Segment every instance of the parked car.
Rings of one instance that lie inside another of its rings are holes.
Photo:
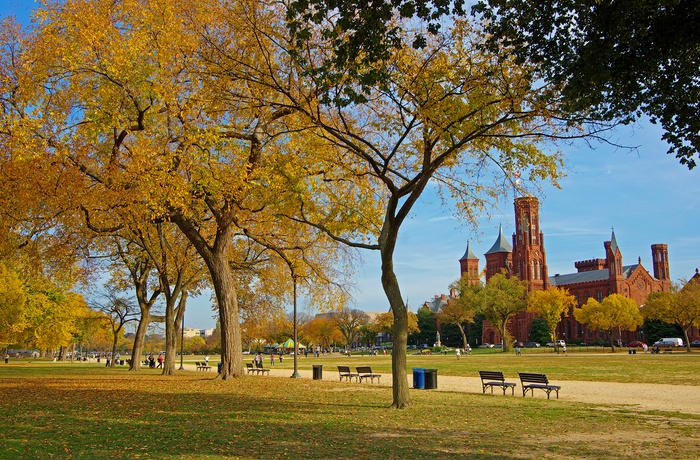
[[[502,348],[503,346],[503,344],[501,343],[496,343],[498,344],[494,344],[493,347],[494,348]]]
[[[564,347],[565,345],[565,341],[561,339],[556,341],[556,346],[559,347]],[[555,347],[555,342],[550,342],[545,345],[548,347]]]
[[[539,348],[541,345],[539,343],[535,342],[529,342],[524,346],[527,348]]]
[[[515,347],[519,347],[521,348],[525,346],[523,342],[519,341],[515,341],[513,346]]]
[[[640,341],[632,341],[627,344],[627,346],[630,348],[643,348],[645,344],[644,342]]]
[[[479,345],[479,348],[493,348],[494,346],[493,344],[485,343],[481,343],[483,344]]]
[[[683,340],[679,338],[662,338],[662,339],[654,343],[654,346],[677,347],[683,347],[684,345]]]
[[[694,340],[696,341],[691,341],[690,344],[691,347],[700,347],[700,340]]]

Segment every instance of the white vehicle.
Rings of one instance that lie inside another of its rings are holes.
[[[678,338],[662,338],[662,339],[654,343],[655,346],[664,346],[679,347],[683,347],[684,343],[682,339]]]
[[[548,347],[555,347],[556,344],[556,347],[563,347],[566,345],[564,340],[560,339],[555,342],[550,342],[545,345]]]

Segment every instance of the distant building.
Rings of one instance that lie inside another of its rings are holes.
[[[486,281],[501,270],[528,282],[528,291],[547,289],[551,286],[565,288],[576,297],[579,307],[592,297],[599,301],[611,294],[616,293],[634,300],[638,305],[642,305],[648,295],[653,292],[669,290],[671,285],[667,244],[651,244],[653,276],[642,266],[641,257],[636,264],[624,265],[621,252],[613,229],[610,241],[603,242],[606,257],[575,262],[576,273],[548,275],[543,233],[539,226],[538,200],[533,197],[519,197],[514,200],[516,230],[512,236],[512,245],[505,237],[501,228],[494,244],[485,254],[486,262]],[[568,341],[587,342],[603,338],[599,332],[577,322],[571,313],[562,319],[557,336]],[[534,313],[521,312],[510,321],[509,330],[515,340],[528,341]],[[459,260],[461,275],[468,273],[472,280],[479,271],[479,260],[472,252],[468,242],[466,254]],[[499,343],[501,338],[497,330],[488,322],[484,322],[482,333],[482,343]],[[641,339],[640,332],[623,332],[623,340]]]
[[[199,336],[206,339],[212,335],[215,329],[202,329],[188,328],[184,328],[183,334],[185,338],[191,338]]]

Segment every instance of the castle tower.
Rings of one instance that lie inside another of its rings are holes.
[[[612,240],[604,242],[604,244],[606,255],[606,264],[609,271],[609,279],[621,279],[623,267],[622,262],[622,255],[616,240],[615,234],[613,228],[611,239]]]
[[[479,282],[479,260],[472,251],[470,245],[468,241],[466,250],[463,256],[459,259],[460,267],[460,276],[462,277],[467,274],[470,284],[475,284]]]
[[[546,254],[544,246],[544,235],[539,229],[539,215],[537,198],[531,197],[519,197],[514,200],[516,230],[513,236],[513,271],[520,279],[528,282],[528,291],[545,290],[548,286],[548,271],[546,261]]]
[[[487,283],[491,276],[498,273],[502,270],[505,270],[507,274],[512,274],[512,247],[505,237],[502,230],[502,226],[499,226],[499,235],[496,241],[487,253],[485,253],[486,263],[486,281]]]
[[[671,283],[669,266],[668,255],[668,248],[667,244],[651,244],[654,277],[661,281],[666,291],[669,288]]]

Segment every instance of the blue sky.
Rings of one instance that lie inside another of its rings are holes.
[[[675,281],[692,276],[700,263],[700,166],[691,172],[666,153],[668,147],[660,140],[662,132],[659,127],[645,123],[617,129],[612,138],[616,143],[638,147],[635,153],[601,144],[590,146],[582,143],[562,149],[566,155],[568,176],[561,181],[562,190],[546,187],[540,199],[540,225],[544,235],[549,275],[575,272],[574,261],[604,257],[603,242],[610,239],[613,226],[625,265],[636,263],[639,257],[647,270],[652,271],[650,245],[657,243],[668,243],[671,278]],[[408,299],[413,311],[435,295],[448,292],[448,286],[459,277],[459,259],[463,254],[469,239],[483,269],[485,262],[483,256],[497,238],[500,223],[509,241],[513,231],[513,195],[504,196],[498,208],[492,211],[490,219],[482,218],[477,229],[465,227],[453,217],[450,209],[441,208],[428,190],[413,214],[413,218],[405,223],[400,233],[395,260],[395,267],[404,298]],[[364,263],[357,272],[353,307],[368,311],[386,311],[389,307],[380,284],[379,255],[373,252],[363,252]],[[186,318],[186,327],[208,328],[214,325],[208,295],[190,301]],[[26,21],[29,9],[35,6],[34,0],[0,0],[0,16],[13,14]]]

